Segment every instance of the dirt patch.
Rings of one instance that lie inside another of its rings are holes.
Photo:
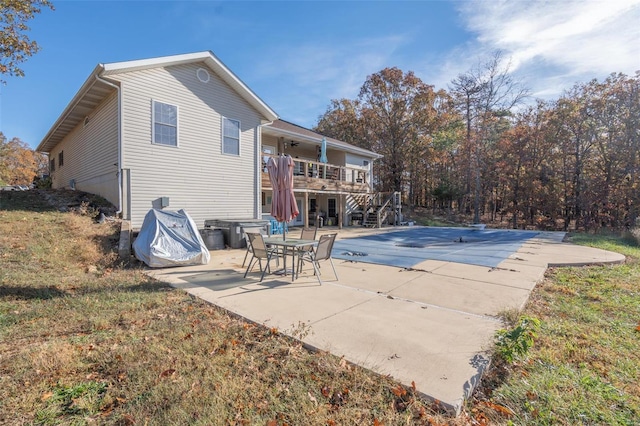
[[[83,215],[87,215],[96,218],[102,213],[106,217],[116,219],[117,208],[107,200],[100,196],[82,191],[62,189],[38,189],[38,193],[47,203],[60,212],[74,212]]]

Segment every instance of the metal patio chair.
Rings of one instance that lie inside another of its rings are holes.
[[[337,233],[322,235],[319,240],[317,247],[313,250],[302,253],[299,257],[299,270],[300,270],[304,261],[310,262],[314,269],[314,273],[318,279],[319,283],[322,284],[322,281],[320,277],[320,266],[319,262],[328,260],[330,263],[334,273],[336,280],[339,280],[331,256],[332,249],[337,235]]]
[[[274,248],[268,248],[261,233],[247,233],[248,241],[251,248],[252,257],[248,264],[247,269],[244,275],[245,278],[256,262],[260,265],[261,275],[260,282],[262,281],[266,272],[270,270],[270,262],[274,256],[278,259],[282,252]],[[263,268],[262,261],[265,259],[266,263]]]
[[[317,228],[302,228],[300,239],[305,240],[315,240],[317,233]],[[300,247],[299,251],[298,274],[301,269],[304,262],[303,255],[307,252],[314,250],[314,246],[309,245],[309,246]]]

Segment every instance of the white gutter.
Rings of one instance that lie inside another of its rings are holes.
[[[123,194],[122,164],[122,112],[121,93],[120,86],[106,80],[105,80],[98,75],[96,75],[96,80],[116,89],[118,96],[118,140],[117,144],[118,148],[118,158],[117,162],[118,178],[118,209],[115,213],[116,215],[122,213],[123,205]],[[104,70],[104,65],[100,65]]]
[[[262,219],[262,205],[261,201],[262,185],[262,127],[267,126],[273,123],[273,121],[270,121],[263,124],[259,125],[257,129],[258,133],[258,138],[256,146],[256,155],[257,159],[256,164],[256,171],[255,200],[255,204],[254,208],[255,212],[255,219]]]

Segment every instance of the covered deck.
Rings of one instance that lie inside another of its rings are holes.
[[[369,192],[370,187],[367,181],[367,173],[361,169],[352,167],[321,163],[314,161],[294,159],[294,191],[300,192],[305,191],[323,191],[339,193],[365,193]],[[275,156],[271,155],[265,155],[263,160],[262,177],[262,190],[272,190],[266,167],[265,159]]]

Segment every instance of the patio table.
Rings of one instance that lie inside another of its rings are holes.
[[[287,276],[287,252],[291,250],[292,258],[292,283],[296,277],[296,257],[302,248],[310,246],[316,247],[318,244],[318,240],[308,240],[296,238],[288,238],[284,239],[281,237],[265,237],[264,241],[266,245],[278,247],[283,247],[284,276]]]

